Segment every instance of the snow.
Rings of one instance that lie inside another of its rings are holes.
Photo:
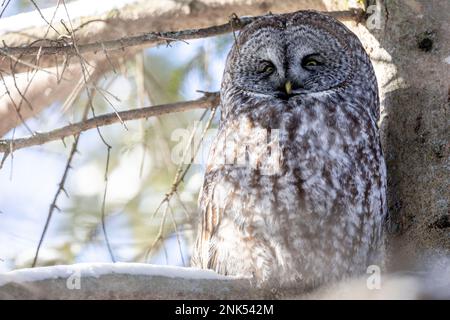
[[[70,265],[63,265],[43,267],[22,269],[0,274],[0,287],[10,282],[19,283],[41,281],[41,280],[63,278],[65,279],[76,273],[83,277],[93,277],[97,278],[103,275],[110,274],[124,274],[135,275],[158,276],[162,276],[170,278],[199,279],[233,280],[238,278],[236,277],[226,276],[220,275],[211,270],[192,268],[169,266],[163,266],[140,263],[127,263],[120,262],[116,263],[82,263]]]

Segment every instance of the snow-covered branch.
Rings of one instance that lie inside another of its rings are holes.
[[[221,276],[210,270],[168,266],[159,266],[137,263],[83,263],[81,264],[21,269],[0,275],[0,299],[136,299],[140,300],[159,299],[175,299],[179,300],[192,299],[344,299],[430,299],[435,298],[446,299],[450,298],[448,271],[442,270],[438,273],[418,274],[401,274],[383,275],[380,283],[372,282],[369,275],[347,280],[321,287],[311,292],[303,292],[299,290],[286,290],[278,288],[256,288],[250,279],[244,278]]]
[[[180,267],[162,266],[134,263],[96,263],[94,264],[78,264],[74,265],[45,267],[19,270],[0,275],[0,299],[137,299],[141,300],[160,299],[230,299],[237,297],[248,298],[262,298],[262,293],[251,289],[250,280],[221,276],[212,271]]]

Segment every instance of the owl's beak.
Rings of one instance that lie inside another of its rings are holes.
[[[285,90],[288,95],[290,95],[292,91],[292,85],[291,81],[287,80],[289,81],[286,81],[285,86]]]

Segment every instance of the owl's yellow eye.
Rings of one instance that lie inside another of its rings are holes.
[[[318,64],[318,62],[314,60],[310,59],[312,60],[307,61],[305,64],[305,66],[317,66]]]
[[[270,74],[274,72],[275,70],[274,64],[269,61],[264,61],[261,67],[259,72],[267,74]]]
[[[302,66],[305,67],[313,67],[323,65],[323,59],[320,55],[316,54],[311,54],[313,55],[309,55],[303,58],[302,62]]]

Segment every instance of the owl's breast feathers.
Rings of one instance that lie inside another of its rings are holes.
[[[373,117],[360,105],[350,102],[339,102],[333,97],[322,96],[308,101],[294,98],[288,101],[246,98],[239,105],[239,112],[234,113],[231,107],[226,118],[221,124],[218,135],[211,150],[203,189],[199,200],[202,219],[192,264],[205,268],[209,268],[225,274],[253,275],[262,281],[279,278],[281,282],[303,281],[307,283],[350,274],[364,272],[368,265],[378,261],[382,243],[382,223],[386,213],[385,187],[386,181],[384,162],[377,129]]]

